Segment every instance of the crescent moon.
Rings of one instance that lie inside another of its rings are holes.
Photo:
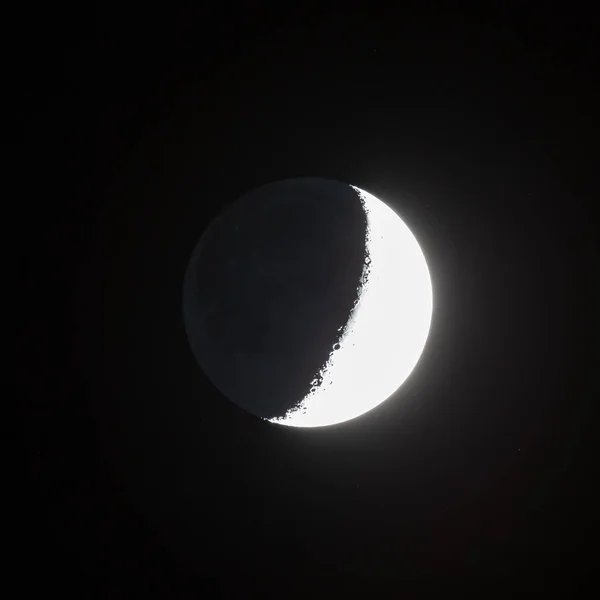
[[[432,286],[428,267],[423,253],[415,237],[408,227],[392,209],[373,195],[355,186],[351,186],[358,193],[367,217],[366,257],[357,300],[338,342],[334,345],[327,361],[315,379],[309,393],[291,410],[282,417],[266,419],[270,422],[292,427],[322,427],[347,421],[368,412],[389,398],[406,380],[416,365],[423,351],[430,329],[433,304]]]

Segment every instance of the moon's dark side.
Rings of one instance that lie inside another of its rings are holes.
[[[242,408],[262,418],[280,417],[297,405],[310,390],[311,382],[325,363],[351,313],[357,295],[365,258],[366,216],[358,194],[351,186],[335,181],[313,178],[298,178],[267,184],[244,195],[216,217],[204,232],[192,254],[186,273],[183,292],[183,314],[189,344],[199,365],[215,386],[228,398]]]

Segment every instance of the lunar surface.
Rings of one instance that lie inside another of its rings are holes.
[[[237,201],[209,225],[192,254],[184,282],[183,311],[188,342],[199,365],[217,389],[238,406],[269,422],[296,427],[319,427],[339,423],[360,416],[389,398],[410,375],[423,350],[430,327],[432,308],[432,288],[426,261],[415,237],[401,219],[386,204],[364,190],[343,183],[321,179],[305,178],[280,181],[257,188]]]

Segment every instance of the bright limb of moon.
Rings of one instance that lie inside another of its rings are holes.
[[[297,406],[282,417],[268,420],[279,424],[298,427],[318,427],[336,424],[358,417],[382,403],[400,387],[411,373],[421,356],[430,328],[433,304],[431,279],[424,255],[416,239],[408,227],[393,210],[370,193],[352,186],[359,194],[367,218],[366,259],[357,300],[341,336],[308,393]]]

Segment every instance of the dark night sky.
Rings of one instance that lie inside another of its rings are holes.
[[[597,164],[597,98],[590,61],[593,37],[587,16],[404,14],[280,17],[263,11],[209,15],[197,10],[170,9],[166,14],[101,12],[81,16],[81,27],[70,28],[61,12],[43,15],[21,35],[14,70],[20,143],[23,234],[19,265],[23,278],[18,346],[28,480],[25,561],[48,585],[71,589],[80,597],[240,597],[250,589],[269,597],[304,597],[311,577],[321,580],[328,596],[405,591],[460,580],[476,586],[503,579],[535,593],[559,580],[571,590],[591,575],[592,555],[584,548],[593,520],[590,406],[599,395],[590,340],[598,322],[590,313],[599,300],[589,289],[597,269],[598,239],[591,206],[598,192],[591,171]],[[435,306],[431,334],[419,365],[393,401],[346,425],[304,432],[262,423],[224,400],[198,369],[186,343],[181,316],[181,286],[187,260],[203,228],[222,207],[259,183],[304,175],[350,182],[386,200],[404,219],[420,241],[431,269]]]

